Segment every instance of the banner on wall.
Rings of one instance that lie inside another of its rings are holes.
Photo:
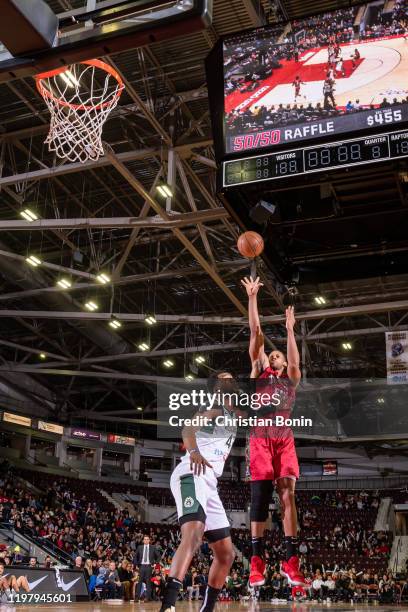
[[[108,434],[107,439],[108,443],[112,443],[126,445],[134,446],[135,444],[135,438],[131,437],[129,437],[113,434]]]
[[[63,426],[56,424],[43,421],[39,420],[38,423],[38,429],[44,431],[54,433],[56,434],[63,435]]]
[[[327,461],[323,461],[323,476],[335,476],[338,474],[338,470],[337,461],[335,460],[325,460]]]
[[[87,440],[96,440],[101,441],[102,437],[100,433],[84,429],[78,428],[72,428],[71,432],[71,436],[75,438]]]
[[[31,418],[26,417],[12,413],[4,412],[3,415],[3,421],[27,427],[31,427],[31,422],[32,424]]]
[[[400,332],[386,332],[386,354],[387,376],[387,381],[391,383],[408,383],[408,331],[404,331]]]

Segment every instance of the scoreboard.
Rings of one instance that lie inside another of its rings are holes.
[[[408,131],[405,130],[313,146],[242,158],[223,162],[222,169],[223,187],[227,187],[291,177],[312,173],[337,169],[341,167],[348,167],[400,158],[408,157]]]

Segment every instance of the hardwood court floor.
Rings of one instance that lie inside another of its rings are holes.
[[[318,604],[311,602],[277,604],[251,601],[247,602],[218,602],[214,612],[262,612],[266,611],[281,612],[285,611],[296,612],[319,612],[326,610],[333,612],[367,612],[371,610],[378,612],[398,612],[407,611],[408,607],[406,603],[385,606],[376,604]],[[0,607],[5,612],[13,610],[58,610],[58,612],[109,612],[117,607],[123,612],[159,612],[160,602],[138,603],[125,603],[117,601],[117,603],[101,602],[85,602],[62,605],[23,605],[15,606],[5,605]],[[202,602],[179,602],[176,607],[176,612],[198,612]]]

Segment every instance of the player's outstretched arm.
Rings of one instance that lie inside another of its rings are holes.
[[[300,363],[300,357],[296,342],[294,330],[295,323],[294,306],[289,306],[286,310],[287,345],[287,374],[292,383],[296,386],[299,384],[301,378]]]
[[[254,280],[251,276],[250,278],[245,277],[241,282],[245,288],[248,296],[248,307],[250,334],[250,340],[249,351],[252,367],[251,377],[255,377],[259,374],[263,367],[267,367],[269,365],[269,361],[265,353],[264,346],[264,337],[261,330],[257,301],[257,295],[260,288],[263,284],[258,277]]]

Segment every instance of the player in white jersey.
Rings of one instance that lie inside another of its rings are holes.
[[[172,473],[170,484],[176,503],[181,532],[181,542],[173,558],[163,597],[161,612],[174,612],[177,598],[185,576],[193,558],[200,546],[205,534],[214,556],[209,573],[205,596],[199,612],[212,612],[220,591],[224,584],[235,557],[230,532],[230,525],[217,490],[217,480],[221,475],[236,435],[236,427],[219,417],[230,417],[238,413],[230,403],[199,412],[199,416],[205,416],[207,421],[204,427],[184,427],[182,434],[186,452],[181,461]],[[236,393],[235,382],[231,374],[223,371],[211,377],[209,382],[210,392]]]

